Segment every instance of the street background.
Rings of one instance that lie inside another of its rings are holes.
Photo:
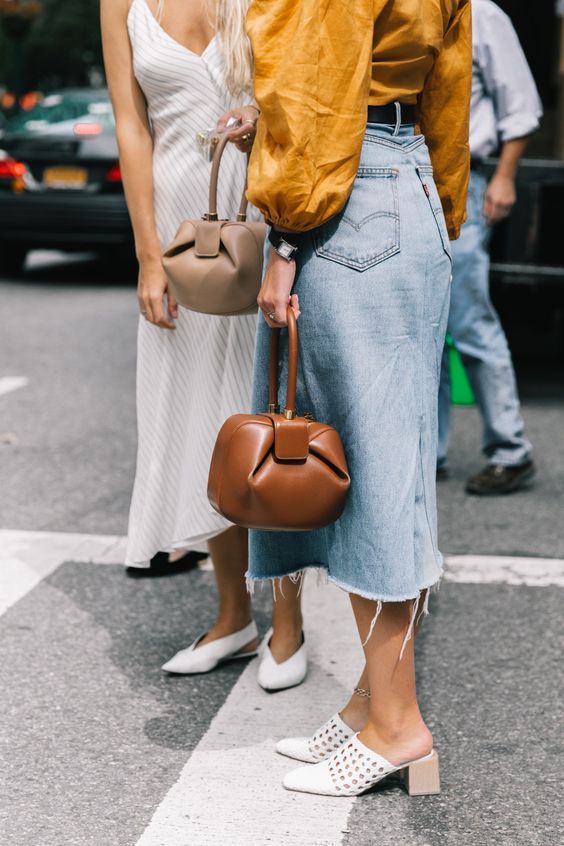
[[[346,594],[308,578],[304,591],[305,631],[310,657],[309,677],[301,687],[269,696],[256,684],[256,662],[227,664],[205,677],[169,677],[159,666],[208,627],[216,612],[212,571],[205,565],[189,573],[158,579],[129,579],[122,565],[135,458],[135,362],[138,313],[128,225],[102,64],[97,0],[0,0],[0,759],[0,846],[465,846],[558,846],[564,829],[562,793],[564,705],[562,674],[564,579],[564,281],[561,223],[564,185],[564,6],[562,0],[538,0],[533,16],[528,5],[498,0],[517,28],[546,110],[519,172],[517,208],[493,237],[492,289],[515,359],[527,432],[539,472],[533,488],[506,497],[482,498],[465,495],[464,480],[482,467],[480,419],[474,406],[455,408],[449,480],[439,485],[440,544],[447,556],[445,574],[417,643],[420,700],[441,758],[442,795],[412,799],[390,784],[353,801],[284,792],[280,778],[294,763],[272,752],[278,737],[310,733],[342,705],[355,682],[362,658]],[[26,128],[26,113],[52,93],[53,123],[66,121],[68,135],[43,144],[49,109]],[[268,628],[270,601],[267,589],[257,595],[253,608],[262,635]],[[8,151],[8,120],[21,115],[23,135]],[[78,125],[102,142],[94,162]],[[43,247],[87,246],[97,253],[61,253]]]
[[[0,842],[16,846],[267,846],[354,846],[461,846],[497,843],[507,846],[555,846],[562,828],[561,773],[564,764],[562,674],[564,575],[564,533],[562,526],[564,387],[554,364],[524,364],[520,388],[528,434],[535,445],[540,476],[532,490],[500,498],[473,498],[463,494],[463,480],[481,464],[479,420],[475,408],[456,408],[451,479],[439,487],[441,547],[452,556],[418,643],[421,701],[442,759],[442,796],[411,800],[397,788],[382,788],[355,801],[287,794],[279,784],[291,763],[271,751],[276,738],[292,732],[308,733],[342,704],[359,668],[360,654],[345,594],[309,581],[306,588],[306,634],[312,659],[308,680],[298,689],[269,696],[256,686],[254,665],[230,664],[205,677],[167,677],[159,669],[164,660],[206,628],[215,613],[213,574],[205,569],[164,579],[128,579],[120,565],[135,459],[134,370],[137,308],[132,270],[88,257],[34,252],[22,277],[0,281],[0,459],[2,471],[0,506],[0,589],[6,609],[0,618],[0,739],[4,764],[0,788]],[[256,618],[262,633],[267,629],[269,599],[266,591],[256,596]]]

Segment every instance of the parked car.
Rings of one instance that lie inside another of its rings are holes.
[[[30,111],[21,113],[7,121],[0,139],[0,271],[13,272],[20,270],[30,248],[49,248],[66,250],[109,249],[132,253],[132,233],[122,185],[112,107],[106,90],[69,89],[51,93]]]

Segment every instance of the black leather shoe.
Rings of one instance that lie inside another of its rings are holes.
[[[127,575],[133,578],[154,577],[168,576],[191,570],[197,567],[199,561],[203,560],[208,557],[206,553],[191,551],[187,551],[179,558],[171,562],[169,559],[169,554],[164,552],[158,552],[151,560],[150,567],[126,567],[126,571]]]
[[[506,466],[507,465],[493,464],[487,466],[479,473],[467,480],[465,489],[467,493],[484,496],[489,495],[498,495],[510,493],[527,486],[532,480],[536,473],[536,468],[532,460],[523,464]]]

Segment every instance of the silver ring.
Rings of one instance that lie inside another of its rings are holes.
[[[268,313],[267,316],[270,320],[277,322],[276,319],[276,315],[273,311],[272,313]]]
[[[145,316],[147,313],[147,311],[145,310],[141,310],[140,313],[141,315]]]

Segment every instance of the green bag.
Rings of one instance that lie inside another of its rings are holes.
[[[451,404],[456,405],[469,406],[475,404],[475,398],[471,387],[460,355],[451,336],[447,335],[446,340],[448,351],[449,368],[451,391]]]

